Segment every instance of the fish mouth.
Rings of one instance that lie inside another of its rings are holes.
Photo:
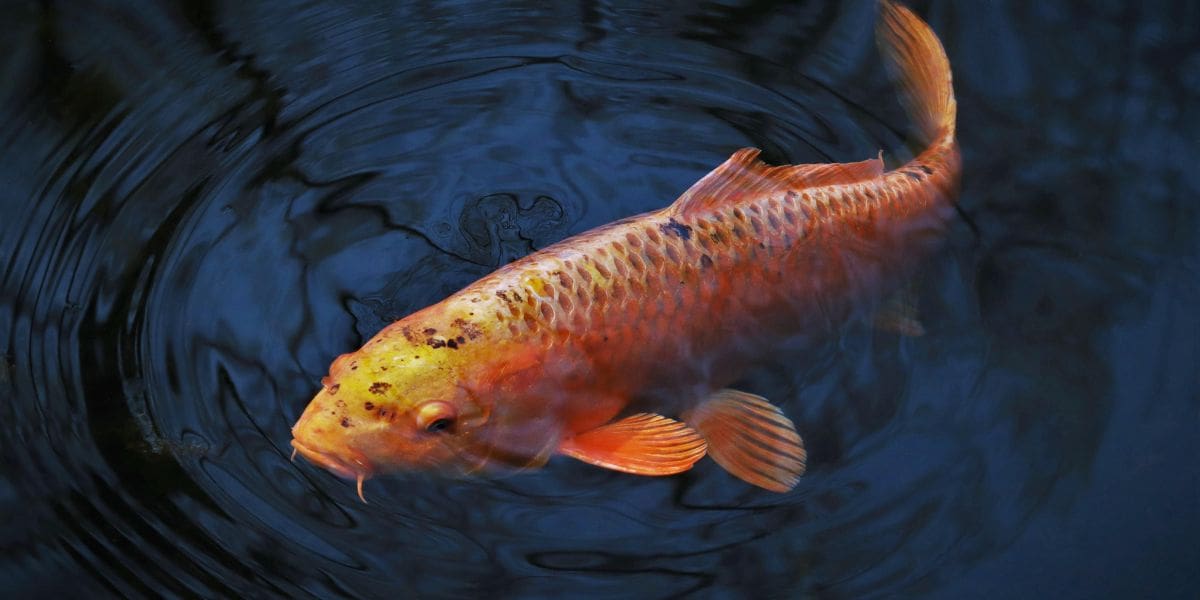
[[[371,470],[364,460],[356,460],[351,464],[340,458],[331,454],[322,452],[306,445],[293,438],[291,445],[310,462],[327,470],[344,479],[360,481],[371,476]]]

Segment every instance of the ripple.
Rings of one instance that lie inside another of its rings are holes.
[[[403,475],[369,481],[365,506],[346,483],[289,457],[289,430],[334,356],[356,347],[390,321],[439,300],[500,265],[592,226],[662,206],[739,146],[759,146],[773,162],[858,160],[901,144],[869,39],[865,10],[805,5],[766,15],[760,7],[625,8],[590,2],[537,9],[503,6],[189,2],[184,6],[27,6],[13,11],[0,114],[0,183],[7,192],[0,221],[0,445],[8,458],[0,479],[3,567],[15,593],[95,591],[116,596],[627,597],[632,589],[667,595],[873,597],[927,592],[1009,546],[1047,506],[1070,507],[1083,496],[1121,401],[1114,346],[1125,325],[1196,294],[1174,253],[1194,240],[1195,211],[1177,201],[1196,189],[1180,159],[1155,160],[1151,176],[1111,194],[1108,163],[1157,156],[1153,139],[1140,136],[1106,160],[1069,159],[1090,143],[1080,123],[1104,121],[1103,107],[1054,117],[1044,144],[1056,161],[1020,155],[1005,163],[969,154],[1011,155],[1022,132],[992,141],[964,126],[969,161],[977,165],[963,197],[983,226],[954,232],[948,252],[915,282],[930,335],[906,341],[852,323],[839,339],[801,349],[786,347],[741,383],[780,404],[806,435],[812,470],[789,495],[763,495],[706,461],[677,478],[635,478],[556,458],[541,472],[495,481]],[[1040,72],[1026,60],[1027,47],[991,57],[972,45],[968,65],[1002,65],[1020,78],[989,89],[982,69],[964,77],[964,124],[1004,105],[985,91],[1029,95]],[[1057,103],[1076,104],[1101,84],[1083,76],[1046,87]],[[1184,111],[1128,111],[1159,132]],[[1161,273],[1183,273],[1181,289],[1147,300]],[[993,118],[1042,132],[1023,107]],[[1018,45],[1014,19],[995,18],[1005,44]],[[1162,136],[1184,148],[1180,126]]]

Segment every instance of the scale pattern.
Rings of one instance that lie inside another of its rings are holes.
[[[904,167],[864,181],[768,193],[694,214],[679,214],[675,206],[630,218],[575,236],[504,268],[464,290],[463,295],[496,297],[494,317],[512,340],[560,349],[547,355],[576,361],[582,354],[597,380],[620,374],[620,389],[643,389],[657,380],[666,384],[665,364],[681,379],[703,373],[719,379],[711,365],[726,362],[731,373],[757,353],[755,347],[807,327],[836,322],[910,269],[940,236],[953,210],[950,198],[957,182],[958,160],[953,138],[947,136]],[[710,381],[716,387],[728,382]]]

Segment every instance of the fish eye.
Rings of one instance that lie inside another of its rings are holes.
[[[430,423],[426,428],[427,431],[432,433],[439,432],[449,429],[452,424],[452,420],[445,418],[438,419]]]
[[[452,428],[457,412],[454,406],[448,403],[439,401],[433,401],[420,406],[416,415],[416,422],[418,426],[431,433],[447,431]]]

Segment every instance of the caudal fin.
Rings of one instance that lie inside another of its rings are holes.
[[[956,123],[956,105],[949,62],[941,43],[928,25],[906,8],[889,0],[880,2],[880,18],[877,28],[877,41],[902,92],[902,103],[915,122],[922,143],[927,145],[945,136],[953,136]]]

